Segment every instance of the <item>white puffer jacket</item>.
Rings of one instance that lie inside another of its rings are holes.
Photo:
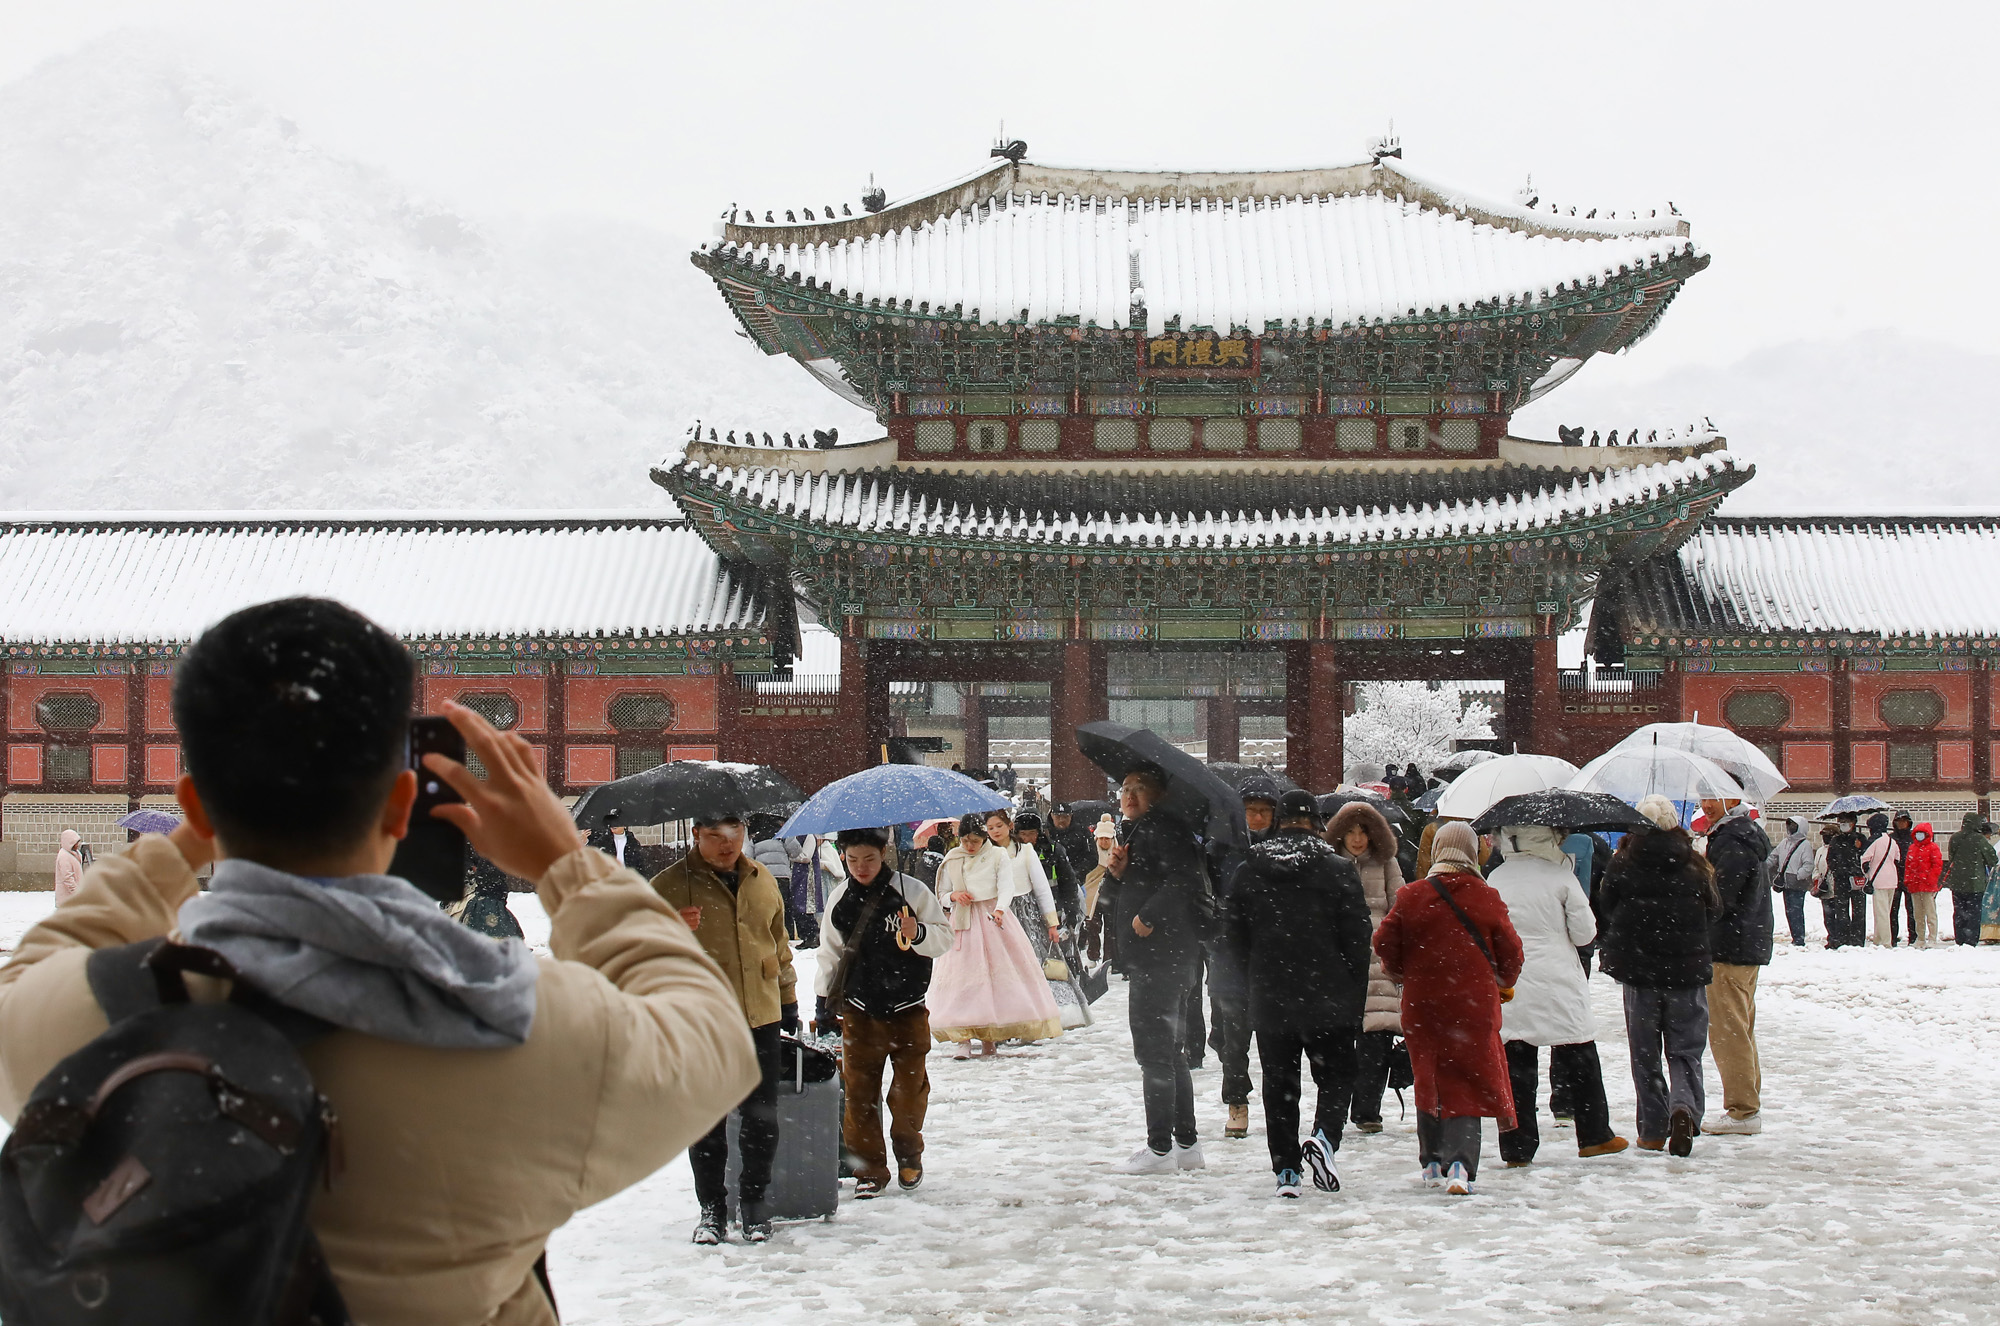
[[[1576,950],[1596,939],[1596,921],[1584,892],[1569,866],[1517,851],[1513,845],[1503,843],[1506,862],[1491,874],[1489,882],[1502,897],[1524,949],[1525,960],[1513,1000],[1502,1006],[1502,1039],[1540,1045],[1567,1045],[1594,1040],[1595,1034],[1587,979]]]

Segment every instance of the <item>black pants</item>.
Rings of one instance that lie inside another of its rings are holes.
[[[777,1095],[779,1080],[780,1023],[774,1022],[751,1030],[761,1078],[738,1108],[741,1119],[739,1142],[742,1150],[739,1200],[744,1203],[761,1201],[769,1184],[779,1137],[777,1117]],[[698,1201],[704,1208],[725,1203],[728,1154],[727,1115],[690,1147],[688,1152]]]
[[[1198,954],[1194,959],[1192,979],[1185,996],[1182,1020],[1182,1047],[1185,1060],[1191,1069],[1202,1067],[1206,1052],[1207,1031],[1202,1003],[1205,968],[1205,955]]]
[[[1550,1047],[1550,1077],[1553,1094],[1571,1107],[1579,1149],[1605,1143],[1613,1137],[1599,1059],[1594,1041]],[[1540,1047],[1526,1042],[1508,1041],[1505,1047],[1518,1127],[1499,1133],[1501,1159],[1511,1162],[1533,1161],[1540,1141],[1537,1110]]]
[[[1833,895],[1822,897],[1823,918],[1826,926],[1828,947],[1858,946],[1866,943],[1867,933],[1868,895],[1864,892],[1842,890]]]
[[[1482,1119],[1476,1116],[1444,1118],[1419,1111],[1417,1118],[1420,1165],[1435,1163],[1447,1173],[1454,1162],[1465,1164],[1468,1179],[1476,1179],[1482,1139]]]
[[[1174,1143],[1194,1145],[1197,1135],[1192,1081],[1184,1051],[1184,1014],[1188,993],[1197,976],[1194,957],[1166,960],[1149,955],[1145,967],[1134,965],[1130,971],[1128,1020],[1135,1059],[1140,1067],[1147,1126],[1147,1145],[1155,1152],[1166,1153]]]
[[[1226,1106],[1247,1105],[1252,1086],[1249,1069],[1250,1029],[1247,1002],[1241,971],[1236,969],[1219,943],[1211,946],[1207,967],[1210,1001],[1210,1027],[1207,1039],[1208,1047],[1216,1052],[1222,1071],[1221,1099]]]
[[[1301,1170],[1300,1121],[1301,1087],[1300,1055],[1305,1056],[1318,1092],[1312,1131],[1324,1134],[1332,1149],[1337,1151],[1354,1090],[1358,1026],[1300,1026],[1284,1019],[1259,1021],[1255,1035],[1262,1076],[1267,1142],[1274,1172]]]
[[[1396,1036],[1395,1032],[1362,1032],[1357,1038],[1356,1049],[1357,1067],[1352,1096],[1351,1117],[1356,1124],[1381,1122],[1384,1096],[1390,1071],[1390,1055]]]
[[[1890,910],[1891,947],[1895,945],[1906,930],[1913,945],[1916,941],[1917,933],[1914,911],[1914,902],[1909,890],[1900,886],[1895,889],[1895,899]]]
[[[1983,895],[1979,893],[1972,893],[1952,891],[1951,896],[1954,933],[1954,941],[1961,945],[1977,945],[1979,941]]]

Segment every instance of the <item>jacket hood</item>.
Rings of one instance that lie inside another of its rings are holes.
[[[1878,812],[1870,816],[1866,824],[1867,830],[1871,838],[1877,837],[1889,831],[1890,821],[1887,815]]]
[[[1931,822],[1920,822],[1915,825],[1912,837],[1934,842],[1936,837]]]
[[[1502,827],[1501,834],[1504,854],[1511,860],[1518,856],[1526,856],[1568,868],[1569,862],[1561,849],[1561,838],[1553,828],[1539,825],[1511,825]]]
[[[1345,852],[1344,841],[1348,830],[1358,824],[1365,828],[1369,837],[1369,858],[1377,862],[1393,858],[1397,852],[1397,843],[1393,830],[1385,816],[1373,807],[1361,802],[1351,802],[1339,808],[1327,829],[1327,840],[1338,850]]]
[[[1966,812],[1962,817],[1959,832],[1979,833],[1982,822],[1981,818],[1977,812]]]
[[[1307,830],[1288,829],[1277,831],[1251,849],[1250,855],[1263,870],[1274,878],[1292,878],[1310,874],[1336,854],[1333,847]]]
[[[81,841],[80,835],[74,830],[66,829],[61,832],[60,839],[60,849],[66,851],[74,851]]]

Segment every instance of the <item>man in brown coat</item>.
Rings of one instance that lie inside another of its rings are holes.
[[[678,913],[733,986],[756,1048],[760,1079],[740,1104],[741,1169],[739,1207],[744,1236],[753,1243],[768,1240],[772,1229],[764,1201],[778,1144],[777,1093],[780,1076],[780,1032],[796,1032],[798,1024],[794,974],[783,893],[769,870],[745,851],[745,825],[733,816],[696,822],[693,847],[683,859],[653,877],[653,889]],[[726,1236],[727,1117],[688,1149],[701,1215],[692,1239],[696,1244],[718,1245]]]
[[[303,1056],[340,1120],[346,1166],[316,1202],[310,1222],[353,1320],[375,1326],[555,1326],[555,1312],[534,1272],[548,1235],[576,1212],[647,1176],[708,1129],[755,1081],[753,1048],[723,977],[641,877],[580,846],[568,815],[537,772],[529,744],[454,705],[446,712],[486,767],[485,780],[434,754],[427,767],[465,795],[466,805],[440,808],[491,862],[536,885],[552,923],[549,959],[459,927],[411,884],[383,874],[407,825],[418,781],[404,765],[413,673],[402,645],[361,616],[327,601],[289,600],[246,610],[216,625],[181,660],[173,704],[188,770],[177,790],[188,819],[169,838],[149,834],[91,871],[74,900],[28,932],[0,976],[0,1111],[11,1123],[40,1077],[107,1027],[85,972],[91,952],[180,932],[219,951],[268,994],[334,1024]],[[194,871],[220,857],[209,892],[199,892]],[[222,997],[220,985],[194,978],[196,998]]]

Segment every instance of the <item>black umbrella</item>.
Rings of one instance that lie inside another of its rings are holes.
[[[1357,802],[1366,804],[1386,815],[1392,804],[1387,799],[1375,793],[1350,790],[1320,794],[1316,799],[1322,818],[1330,819],[1345,805]]]
[[[627,824],[656,824],[674,820],[746,817],[754,813],[789,814],[805,797],[783,774],[766,766],[706,761],[674,761],[592,789],[574,806],[573,815],[578,826],[587,830],[602,826],[606,813],[615,809]]]
[[[1111,778],[1120,780],[1133,771],[1149,767],[1163,773],[1168,784],[1161,807],[1213,842],[1246,842],[1242,801],[1235,789],[1196,758],[1178,748],[1153,731],[1105,721],[1080,725],[1076,730],[1077,747]]]
[[[1241,795],[1254,785],[1267,784],[1275,787],[1278,794],[1298,789],[1298,785],[1282,772],[1260,766],[1229,762],[1210,761],[1206,767],[1226,782]]]
[[[1653,827],[1652,823],[1627,803],[1609,794],[1552,789],[1504,797],[1472,822],[1477,832],[1491,832],[1510,825],[1538,825],[1575,832],[1628,832],[1634,829]]]

